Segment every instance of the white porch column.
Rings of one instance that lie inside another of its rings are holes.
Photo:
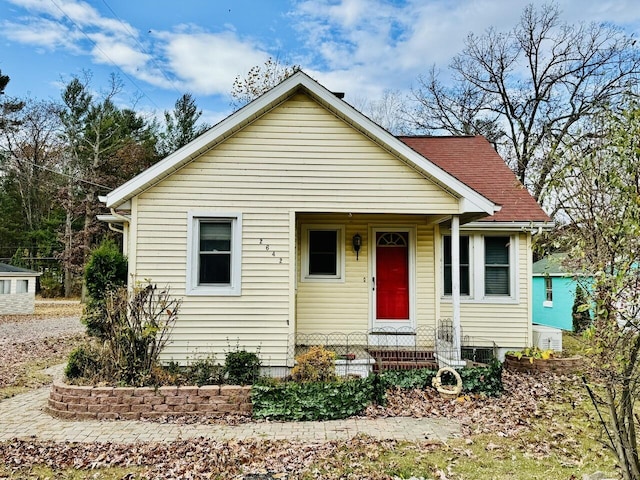
[[[461,337],[460,314],[460,229],[459,216],[453,215],[451,225],[451,252],[452,296],[452,307],[453,345],[452,360],[457,361],[461,360]]]

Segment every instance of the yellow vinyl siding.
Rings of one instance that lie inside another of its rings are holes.
[[[527,266],[531,244],[529,235],[521,232],[518,236],[517,269],[517,298],[510,301],[491,300],[479,301],[461,301],[461,324],[464,335],[477,338],[479,344],[483,345],[487,341],[494,341],[499,347],[510,348],[522,348],[531,344],[531,314],[529,305],[530,289],[530,272]],[[441,301],[441,318],[448,319],[452,318],[452,306],[450,300]]]
[[[417,304],[419,321],[433,321],[433,249],[432,228],[425,226],[426,215],[458,213],[458,200],[304,95],[299,94],[256,120],[245,128],[133,199],[130,246],[135,259],[131,267],[135,281],[148,279],[162,286],[169,285],[173,294],[184,299],[178,320],[163,358],[184,361],[213,351],[221,362],[230,345],[254,351],[258,349],[265,365],[284,365],[287,360],[289,335],[297,321],[297,329],[312,329],[310,322],[343,330],[368,328],[369,303],[366,240],[357,263],[350,245],[352,236],[359,231],[365,240],[368,232],[359,225],[347,224],[345,235],[347,246],[345,283],[337,285],[299,285],[297,309],[291,310],[296,280],[291,277],[293,253],[291,212],[341,212],[341,220],[348,214],[412,214],[422,222],[418,230],[419,256],[417,270],[419,289],[425,289]],[[187,224],[190,212],[242,213],[242,279],[240,296],[186,296]],[[299,318],[290,318],[293,311]],[[382,225],[387,218],[379,217]]]
[[[427,225],[425,216],[389,215],[365,215],[353,214],[350,218],[346,215],[300,215],[298,221],[299,227],[305,224],[320,225],[345,225],[346,277],[343,282],[326,282],[300,281],[300,247],[298,251],[298,283],[296,324],[298,333],[362,332],[371,328],[370,317],[371,274],[369,270],[369,230],[371,226],[389,226],[400,225],[404,227],[413,226],[417,227],[416,277],[416,326],[435,326],[433,228]],[[362,236],[362,247],[357,261],[352,245],[352,238],[357,232]]]
[[[252,124],[144,194],[149,200],[170,201],[175,205],[190,206],[213,195],[223,197],[226,203],[250,205],[254,209],[293,208],[303,210],[405,213],[457,213],[458,201],[437,186],[303,95],[299,95]]]

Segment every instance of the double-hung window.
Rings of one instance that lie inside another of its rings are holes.
[[[460,235],[460,295],[471,301],[500,301],[513,298],[516,294],[516,280],[515,249],[514,242],[517,237],[505,235],[497,236],[485,235],[478,233],[471,233],[467,235]],[[452,244],[450,235],[443,235],[442,240],[442,266],[443,292],[444,296],[452,296]]]
[[[484,279],[486,296],[508,296],[511,294],[510,237],[506,236],[484,236],[485,254]]]
[[[241,214],[211,214],[189,213],[187,281],[187,293],[194,295],[241,295]]]
[[[0,280],[0,294],[10,294],[11,292],[11,280]]]
[[[304,225],[302,228],[303,249],[302,250],[302,265],[303,269],[302,276],[302,281],[341,281],[344,277],[344,258],[345,254],[344,241],[344,228],[340,226],[320,226]]]
[[[460,295],[470,295],[470,266],[469,243],[469,236],[460,236],[459,240],[460,278]],[[443,240],[444,256],[444,295],[452,295],[452,251],[451,236],[445,236]]]
[[[543,306],[546,307],[552,307],[553,305],[553,283],[552,279],[553,278],[548,275],[547,274],[544,278],[545,282],[545,301],[543,302]]]

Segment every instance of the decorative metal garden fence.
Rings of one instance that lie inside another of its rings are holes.
[[[312,346],[321,346],[336,353],[336,370],[339,375],[350,375],[365,376],[372,372],[379,372],[389,370],[405,370],[419,368],[438,369],[438,358],[456,358],[457,354],[453,342],[453,328],[450,320],[442,320],[436,328],[422,326],[415,329],[401,328],[396,329],[390,328],[362,331],[319,333],[298,333],[289,339],[290,350],[289,355],[293,358],[307,351]],[[497,355],[497,346],[492,340],[462,335],[461,340],[461,359],[479,363],[487,363]]]

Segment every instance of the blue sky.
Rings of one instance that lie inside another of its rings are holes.
[[[92,71],[92,86],[96,91],[106,88],[110,72],[121,76],[124,88],[118,100],[124,105],[154,114],[171,109],[176,99],[185,92],[192,92],[208,123],[214,123],[231,112],[229,93],[235,78],[272,56],[286,63],[297,64],[330,90],[346,92],[346,100],[356,104],[379,99],[386,88],[408,93],[418,74],[426,73],[433,64],[445,68],[452,56],[459,52],[468,33],[482,33],[490,26],[506,31],[515,25],[528,0],[181,0],[0,0],[0,70],[11,79],[6,95],[21,97],[29,95],[41,99],[59,99],[62,84],[85,71]],[[610,22],[640,36],[640,3],[636,0],[558,0],[564,19],[573,22]]]

